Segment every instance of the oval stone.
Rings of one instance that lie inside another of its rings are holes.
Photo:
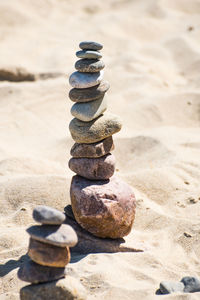
[[[89,59],[100,59],[102,58],[102,54],[100,52],[92,50],[80,50],[82,51],[78,51],[77,50],[76,55],[78,58]]]
[[[69,247],[60,247],[40,242],[31,238],[30,239],[28,253],[29,257],[35,262],[41,265],[52,267],[64,267],[69,263],[70,259],[70,254]]]
[[[105,66],[104,62],[102,60],[88,59],[79,59],[75,64],[75,68],[80,72],[89,72],[93,73],[94,72],[98,72],[102,70]]]
[[[92,181],[77,175],[72,178],[70,191],[72,208],[76,221],[85,229],[96,236],[104,238],[121,238],[129,234],[131,230],[134,221],[136,204],[135,196],[131,187],[120,179],[114,176],[107,180]]]
[[[114,150],[114,145],[113,141],[112,136],[111,136],[99,142],[90,144],[85,144],[75,143],[71,149],[70,153],[71,155],[72,156],[78,158],[82,157],[95,158],[103,156]]]
[[[71,158],[69,161],[69,168],[74,172],[79,175],[92,180],[104,180],[108,179],[114,174],[115,168],[115,159],[114,155],[110,154],[97,158]]]
[[[107,108],[107,104],[106,97],[101,97],[101,98],[96,100],[84,103],[76,103],[72,106],[71,110],[71,114],[76,118],[82,121],[87,122],[88,122],[96,118],[102,114]]]
[[[69,93],[69,98],[74,102],[87,102],[92,101],[99,98],[105,94],[106,93],[110,86],[108,82],[103,80],[102,80],[99,85],[97,85],[93,87],[83,89],[79,89],[75,88],[71,89]]]
[[[64,277],[67,273],[67,269],[65,268],[61,268],[44,266],[37,264],[36,263],[32,261],[27,261],[29,262],[25,262],[19,269],[17,275],[20,280],[32,283],[38,283],[47,282],[59,279]]]
[[[103,47],[103,45],[99,43],[91,41],[84,41],[80,43],[79,46],[81,49],[85,49],[96,50],[101,50]]]
[[[119,117],[109,113],[105,113],[96,119],[89,122],[84,122],[77,119],[76,118],[72,119],[69,125],[69,128],[71,135],[75,142],[80,143],[94,143],[102,140],[116,133],[121,129],[122,125],[121,121]]]
[[[75,246],[77,242],[77,237],[76,233],[71,226],[64,224],[60,225],[62,226],[50,225],[38,225],[32,226],[27,229],[28,234],[34,239],[42,242],[60,247],[67,247],[65,246],[71,247]]]
[[[33,211],[33,219],[37,222],[44,224],[46,224],[59,225],[63,223],[65,219],[65,215],[58,210],[48,206],[40,205],[36,207],[35,207]]]
[[[103,78],[103,71],[98,72],[94,73],[82,73],[77,71],[77,72],[72,73],[69,79],[69,82],[72,87],[82,89],[91,87],[95,86],[99,84]]]

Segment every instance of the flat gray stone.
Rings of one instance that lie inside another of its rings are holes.
[[[176,292],[183,292],[184,290],[184,284],[181,282],[166,281],[162,281],[160,284],[160,292],[163,294],[168,294]]]
[[[102,71],[94,73],[82,73],[77,71],[77,72],[72,73],[69,79],[69,82],[72,87],[82,89],[92,87],[97,85],[102,81],[103,77],[103,69]],[[84,94],[84,91],[83,92]]]
[[[61,226],[51,225],[38,225],[32,226],[27,229],[28,234],[34,239],[45,243],[61,247],[73,247],[77,242],[77,236],[75,232],[72,227],[65,225],[67,224],[62,224]]]
[[[94,72],[98,72],[102,70],[105,66],[104,62],[102,60],[88,59],[79,59],[75,64],[75,68],[80,72],[89,72],[93,73]]]
[[[181,279],[181,283],[185,284],[184,285],[184,291],[185,293],[189,293],[200,292],[200,282],[198,278],[194,277],[186,276]]]
[[[19,269],[17,274],[19,279],[26,282],[35,283],[46,282],[56,280],[61,278],[65,276],[67,272],[66,268],[49,267],[40,265],[30,260],[22,265]]]
[[[82,157],[95,158],[103,156],[114,150],[114,145],[113,141],[112,136],[111,136],[99,142],[90,144],[85,144],[75,143],[71,149],[70,153],[71,155],[72,156],[78,158]]]
[[[74,102],[87,102],[95,100],[103,96],[110,86],[108,82],[103,80],[102,80],[99,85],[97,85],[93,87],[82,89],[74,88],[70,90],[69,95],[70,100],[71,100]]]
[[[96,100],[84,103],[75,103],[71,108],[71,114],[76,118],[82,121],[87,122],[91,121],[101,115],[107,108],[107,102],[106,97],[102,96],[101,98]]]
[[[76,55],[78,58],[89,59],[100,59],[102,58],[102,54],[100,52],[92,50],[80,50],[82,51],[78,51],[77,50]]]
[[[58,225],[62,224],[65,219],[65,215],[58,210],[48,206],[42,205],[38,205],[40,206],[35,207],[33,211],[33,219],[37,222],[44,224]]]
[[[81,49],[85,49],[96,50],[101,50],[103,47],[103,45],[99,43],[91,41],[84,41],[80,43],[79,46]]]
[[[116,133],[121,129],[122,125],[121,121],[119,117],[109,113],[105,113],[96,119],[89,122],[84,122],[79,120],[75,118],[70,122],[69,127],[69,128],[71,135],[75,142],[80,143],[94,143],[102,140]]]

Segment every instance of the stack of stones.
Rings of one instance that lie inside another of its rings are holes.
[[[96,236],[106,238],[119,238],[125,236],[130,232],[135,216],[135,198],[131,187],[114,175],[115,167],[115,159],[114,155],[110,153],[114,148],[112,135],[120,131],[122,124],[119,117],[109,113],[105,113],[107,108],[106,93],[109,88],[109,83],[103,80],[103,71],[104,65],[100,51],[104,47],[100,44],[95,42],[86,41],[79,44],[81,50],[75,53],[79,59],[75,64],[76,72],[72,73],[69,79],[69,83],[74,88],[69,91],[69,98],[75,103],[71,109],[71,113],[74,117],[68,126],[72,137],[75,142],[71,150],[72,157],[69,162],[69,168],[77,174],[72,179],[70,192],[72,208],[76,221],[84,228]]]
[[[50,299],[47,293],[46,298],[34,298],[31,291],[37,292],[38,289],[48,290],[45,284],[65,277],[67,271],[65,267],[70,261],[70,252],[69,247],[75,246],[77,242],[77,236],[72,227],[66,224],[62,224],[65,219],[65,215],[57,210],[47,206],[37,206],[33,211],[33,217],[35,221],[42,224],[29,227],[27,231],[30,236],[30,239],[28,251],[28,256],[32,259],[27,262],[19,269],[18,274],[19,279],[32,283],[33,284],[21,289],[20,296],[21,300],[30,299]],[[55,291],[55,284],[51,283],[50,287],[54,286]],[[40,283],[44,283],[41,288]],[[30,294],[30,298],[26,296]]]

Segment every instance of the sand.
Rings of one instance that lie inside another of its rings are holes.
[[[79,278],[88,291],[88,299],[124,299],[200,299],[200,293],[182,295],[178,294],[163,296],[154,295],[162,280],[179,280],[184,276],[200,276],[200,142],[200,38],[200,0],[111,0],[95,1],[33,0],[1,0],[0,5],[0,69],[23,67],[37,79],[31,82],[24,81],[20,82],[0,81],[0,88],[0,246],[0,300],[19,300],[19,289],[27,284],[18,280],[16,275],[19,266],[27,259],[26,252],[29,238],[25,229],[32,224],[32,208],[38,204],[46,204],[61,210],[70,202],[69,193],[70,179],[73,174],[69,169],[67,164],[70,157],[70,149],[73,144],[68,128],[71,119],[70,110],[72,103],[68,98],[69,85],[68,77],[74,70],[75,56],[80,40],[94,40],[103,44],[103,58],[106,65],[104,78],[110,82],[111,87],[108,93],[109,112],[119,115],[123,120],[123,129],[114,138],[117,163],[117,174],[132,186],[137,198],[137,213],[135,223],[129,237],[136,245],[142,243],[145,248],[145,252],[135,253],[91,254],[84,256],[74,257],[68,267],[70,275]]]

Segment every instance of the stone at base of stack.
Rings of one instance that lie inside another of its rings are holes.
[[[65,215],[57,210],[46,206],[37,206],[33,212],[33,217],[35,221],[43,224],[32,226],[26,230],[30,236],[30,239],[28,253],[30,260],[20,267],[18,274],[19,279],[31,283],[31,285],[22,288],[20,292],[20,300],[49,299],[60,300],[69,299],[85,299],[84,293],[81,293],[79,298],[79,292],[73,293],[74,289],[79,286],[75,279],[67,278],[63,279],[67,273],[66,265],[70,262],[70,252],[69,247],[75,246],[77,242],[77,235],[71,226],[62,223],[65,219]],[[71,282],[72,286],[66,286]]]
[[[69,127],[71,135],[75,142],[71,150],[72,157],[69,162],[69,168],[78,175],[72,178],[70,191],[72,208],[76,221],[85,229],[97,237],[110,238],[120,238],[128,234],[131,230],[134,220],[136,203],[133,191],[126,183],[114,176],[115,166],[115,160],[114,155],[110,153],[114,148],[112,135],[120,131],[122,125],[120,118],[112,114],[106,113],[107,103],[104,99],[106,93],[109,88],[109,84],[103,81],[103,73],[104,63],[100,60],[102,56],[99,51],[104,47],[101,44],[89,41],[80,42],[81,51],[76,52],[77,58],[82,58],[75,63],[76,72],[72,73],[69,79],[69,82],[73,88],[69,93],[69,98],[75,103],[71,109],[71,113],[75,118],[70,122]]]

